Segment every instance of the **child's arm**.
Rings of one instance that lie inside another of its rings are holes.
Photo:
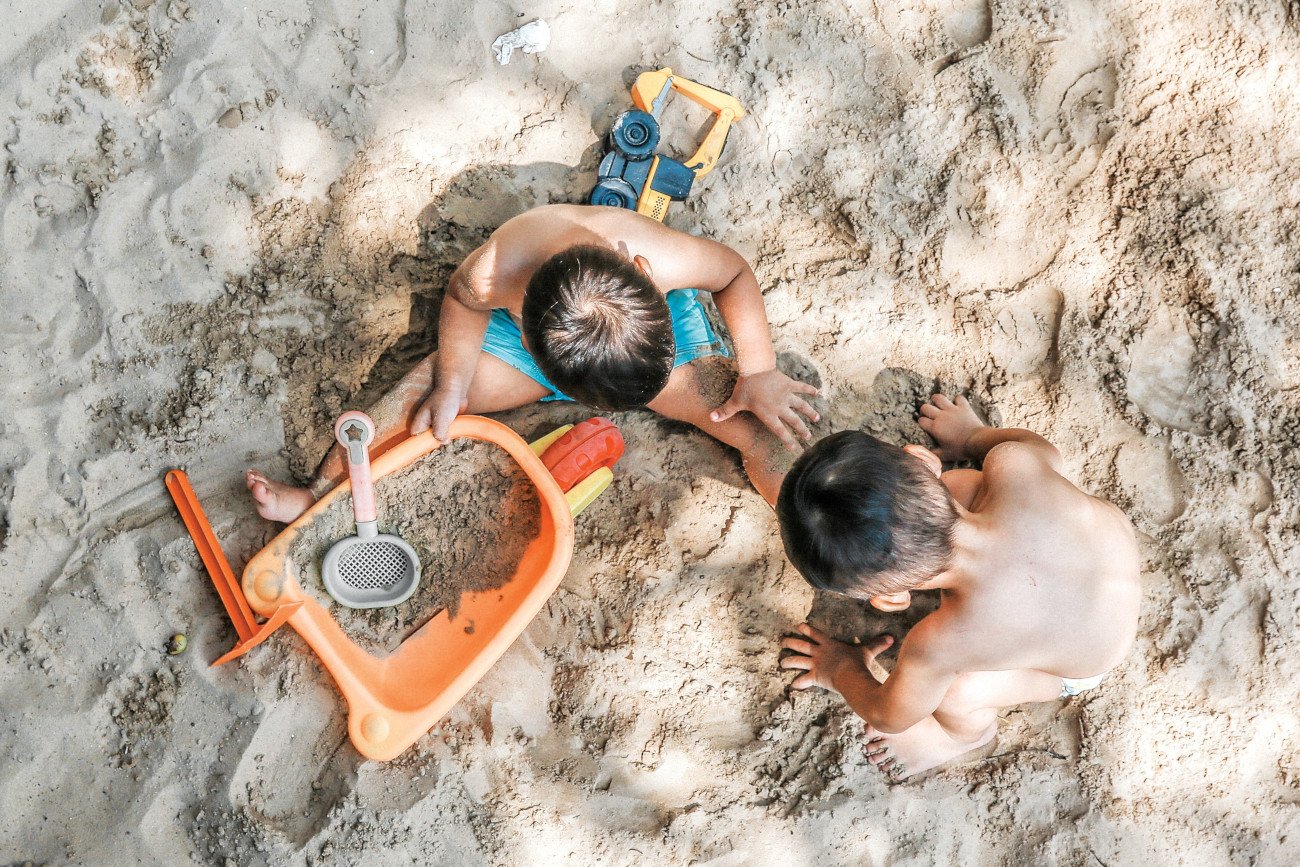
[[[815,396],[818,392],[814,386],[794,380],[778,370],[761,291],[756,277],[747,262],[735,252],[719,244],[726,254],[719,253],[720,259],[731,258],[736,271],[735,276],[721,289],[713,290],[714,300],[731,333],[737,356],[738,378],[730,398],[710,414],[713,422],[721,422],[742,411],[750,411],[783,442],[788,450],[797,451],[797,443],[787,430],[787,426],[806,442],[813,437],[799,414],[814,422],[821,418],[801,395]]]
[[[795,435],[809,442],[812,436],[800,415],[814,422],[821,418],[801,395],[816,396],[816,387],[792,379],[776,369],[776,359],[760,286],[750,266],[739,253],[718,242],[676,231],[647,218],[630,215],[619,228],[619,234],[626,237],[630,253],[647,258],[651,268],[651,279],[663,289],[694,288],[710,292],[731,334],[736,353],[739,377],[729,400],[711,412],[713,422],[721,422],[741,411],[750,411],[792,451],[798,451]]]
[[[928,651],[923,635],[924,619],[904,641],[892,673],[879,679],[869,669],[875,657],[893,643],[893,637],[884,635],[863,646],[854,646],[834,639],[805,623],[796,629],[804,638],[784,638],[781,646],[796,653],[782,659],[779,667],[804,672],[791,683],[797,689],[819,686],[839,693],[850,707],[873,728],[885,734],[902,732],[931,715],[959,673],[941,663],[942,656]]]
[[[439,340],[433,389],[413,417],[410,429],[412,436],[432,427],[434,438],[445,441],[451,421],[467,407],[469,388],[474,375],[490,316],[490,305],[483,287],[476,286],[474,275],[479,271],[486,245],[471,253],[452,276],[441,307],[438,330]]]
[[[1020,443],[1026,451],[1032,452],[1059,474],[1064,467],[1060,453],[1052,444],[1036,433],[1023,429],[989,427],[977,416],[967,400],[959,395],[953,401],[940,394],[934,394],[929,403],[921,405],[919,425],[939,443],[934,452],[945,461],[973,460],[982,461],[994,447],[1004,443]]]

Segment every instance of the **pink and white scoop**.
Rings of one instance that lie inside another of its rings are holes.
[[[375,438],[375,424],[365,413],[350,411],[340,416],[335,425],[335,437],[346,451],[357,534],[335,543],[326,554],[322,569],[324,587],[336,601],[349,608],[364,609],[397,605],[409,598],[419,584],[420,564],[417,554],[409,544],[395,535],[379,533],[368,446]]]

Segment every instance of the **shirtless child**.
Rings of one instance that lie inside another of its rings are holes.
[[[551,205],[533,209],[506,222],[453,273],[441,308],[438,350],[419,364],[370,411],[378,429],[371,455],[377,455],[407,436],[432,428],[433,436],[444,440],[456,414],[502,411],[538,401],[576,400],[599,410],[614,411],[646,406],[666,417],[688,422],[740,451],[752,483],[769,502],[775,501],[781,478],[778,441],[792,452],[812,436],[801,416],[816,422],[819,416],[801,395],[816,395],[816,389],[778,372],[761,292],[754,273],[740,255],[721,243],[679,232],[635,212],[611,207]],[[263,518],[291,522],[347,473],[338,446],[324,462],[310,488],[291,487],[250,469],[245,480]],[[738,377],[729,399],[718,407],[699,368],[703,358],[729,355],[710,326],[696,292],[711,292],[734,343]]]
[[[1138,553],[1132,524],[1115,506],[1082,492],[1063,476],[1061,454],[1043,438],[1027,430],[990,428],[981,422],[965,399],[935,395],[921,409],[920,425],[939,443],[935,452],[912,444],[900,450],[855,430],[829,436],[800,457],[782,485],[777,509],[787,555],[813,586],[863,599],[884,612],[907,609],[911,590],[941,590],[941,607],[918,622],[903,640],[893,670],[886,676],[873,660],[894,642],[884,635],[860,647],[842,643],[804,623],[781,645],[793,653],[780,660],[781,668],[801,671],[791,685],[800,689],[817,686],[838,692],[867,724],[866,754],[894,781],[918,774],[984,745],[995,737],[998,708],[1071,696],[1094,686],[1126,656],[1135,639],[1140,597]],[[982,460],[983,471],[960,469],[941,472],[941,460]]]

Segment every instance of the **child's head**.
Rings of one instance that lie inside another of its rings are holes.
[[[919,456],[930,454],[914,446],[905,451],[859,431],[844,431],[823,439],[797,460],[781,486],[777,507],[783,541],[788,558],[810,584],[818,588],[865,599],[906,598],[903,594],[947,569],[957,512],[946,488],[937,476],[938,460],[931,455],[930,465]]]
[[[584,403],[603,410],[622,410],[643,406],[660,393],[672,372],[675,352],[671,315],[665,298],[639,267],[611,250],[595,246],[574,246],[551,257],[536,270],[527,288],[523,306],[523,334],[542,372],[563,392]]]

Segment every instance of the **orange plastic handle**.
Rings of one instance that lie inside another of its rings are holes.
[[[257,631],[256,620],[205,515],[185,473],[180,470],[170,470],[165,477],[165,483],[213,583],[242,642],[253,636]]]
[[[576,425],[543,452],[540,459],[566,494],[579,482],[601,467],[612,467],[623,456],[625,445],[623,438],[616,426],[608,418],[594,417]]]

